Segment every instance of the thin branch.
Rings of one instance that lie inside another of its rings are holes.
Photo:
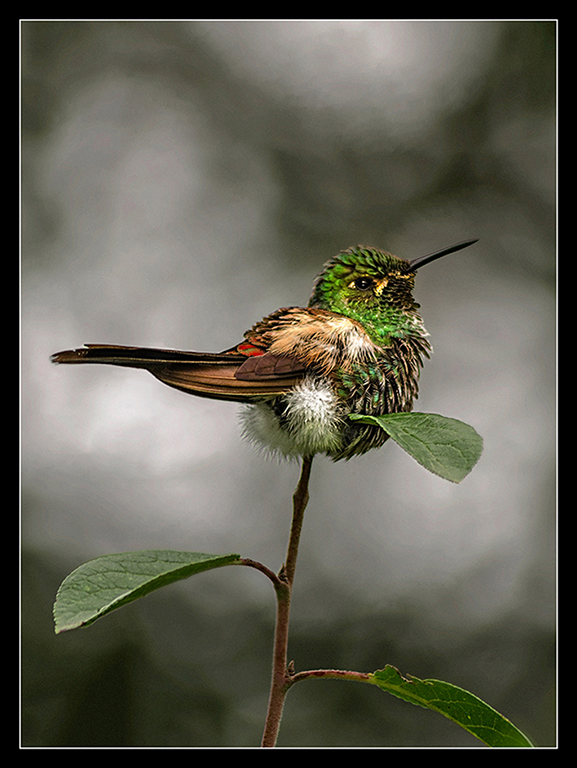
[[[266,747],[274,747],[277,739],[286,694],[291,685],[291,675],[287,667],[287,657],[289,622],[291,593],[295,573],[299,542],[303,524],[304,512],[309,499],[308,487],[313,457],[303,457],[300,478],[293,496],[293,516],[285,563],[278,574],[278,582],[275,586],[277,598],[277,609],[271,687],[266,721],[261,746]]]
[[[287,581],[291,587],[294,580],[299,543],[304,517],[304,512],[309,499],[308,487],[313,457],[304,457],[301,470],[301,473],[297,487],[293,495],[293,517],[286,559],[284,568],[284,572]]]

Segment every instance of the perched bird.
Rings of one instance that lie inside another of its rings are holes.
[[[378,415],[411,411],[418,394],[418,380],[424,357],[430,357],[431,347],[413,295],[415,272],[427,263],[477,242],[471,239],[409,262],[382,250],[361,246],[349,248],[327,262],[315,281],[308,307],[281,308],[254,325],[237,345],[220,353],[208,353],[96,344],[57,353],[51,358],[54,363],[69,364],[97,363],[146,369],[164,383],[190,394],[248,404],[242,417],[245,436],[281,456],[310,456],[322,452],[334,460],[347,459],[383,445],[388,436],[380,427],[348,420],[348,414]]]

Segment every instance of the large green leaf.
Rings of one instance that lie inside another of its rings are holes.
[[[407,679],[401,675],[395,667],[388,665],[383,669],[375,672],[370,676],[370,681],[389,693],[411,703],[437,712],[452,720],[486,744],[493,747],[534,747],[531,741],[505,717],[477,697],[465,690],[445,682],[430,679],[422,680],[411,676]]]
[[[58,591],[53,609],[56,634],[91,624],[104,615],[161,587],[204,571],[230,564],[240,559],[238,554],[217,555],[166,550],[150,550],[108,555],[91,560],[74,570],[63,582]]]
[[[435,474],[452,482],[459,483],[470,472],[480,458],[483,447],[483,440],[472,427],[458,420],[431,413],[410,412],[389,414],[378,416],[369,416],[353,414],[349,416],[351,420],[373,424],[380,427],[402,448],[424,467]]]

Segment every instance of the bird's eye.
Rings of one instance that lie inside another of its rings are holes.
[[[359,290],[364,291],[368,290],[373,286],[374,282],[372,278],[366,276],[362,276],[355,279],[353,283],[354,287]]]

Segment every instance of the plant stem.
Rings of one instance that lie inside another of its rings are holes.
[[[287,657],[290,603],[298,553],[299,541],[303,523],[305,509],[309,499],[308,486],[313,456],[303,457],[300,478],[293,496],[293,515],[291,529],[285,562],[278,574],[278,581],[275,585],[277,600],[277,610],[274,645],[271,687],[266,722],[261,747],[274,747],[276,743],[286,694],[292,683],[290,673],[287,667]]]
[[[348,680],[358,682],[372,682],[372,674],[346,670],[326,669],[315,669],[317,670],[302,671],[291,676],[291,685],[301,680],[310,679],[331,679]]]
[[[242,558],[232,563],[232,565],[239,565],[251,567],[261,572],[269,578],[275,588],[282,583],[277,574],[276,574],[266,566],[259,562],[248,558]]]

